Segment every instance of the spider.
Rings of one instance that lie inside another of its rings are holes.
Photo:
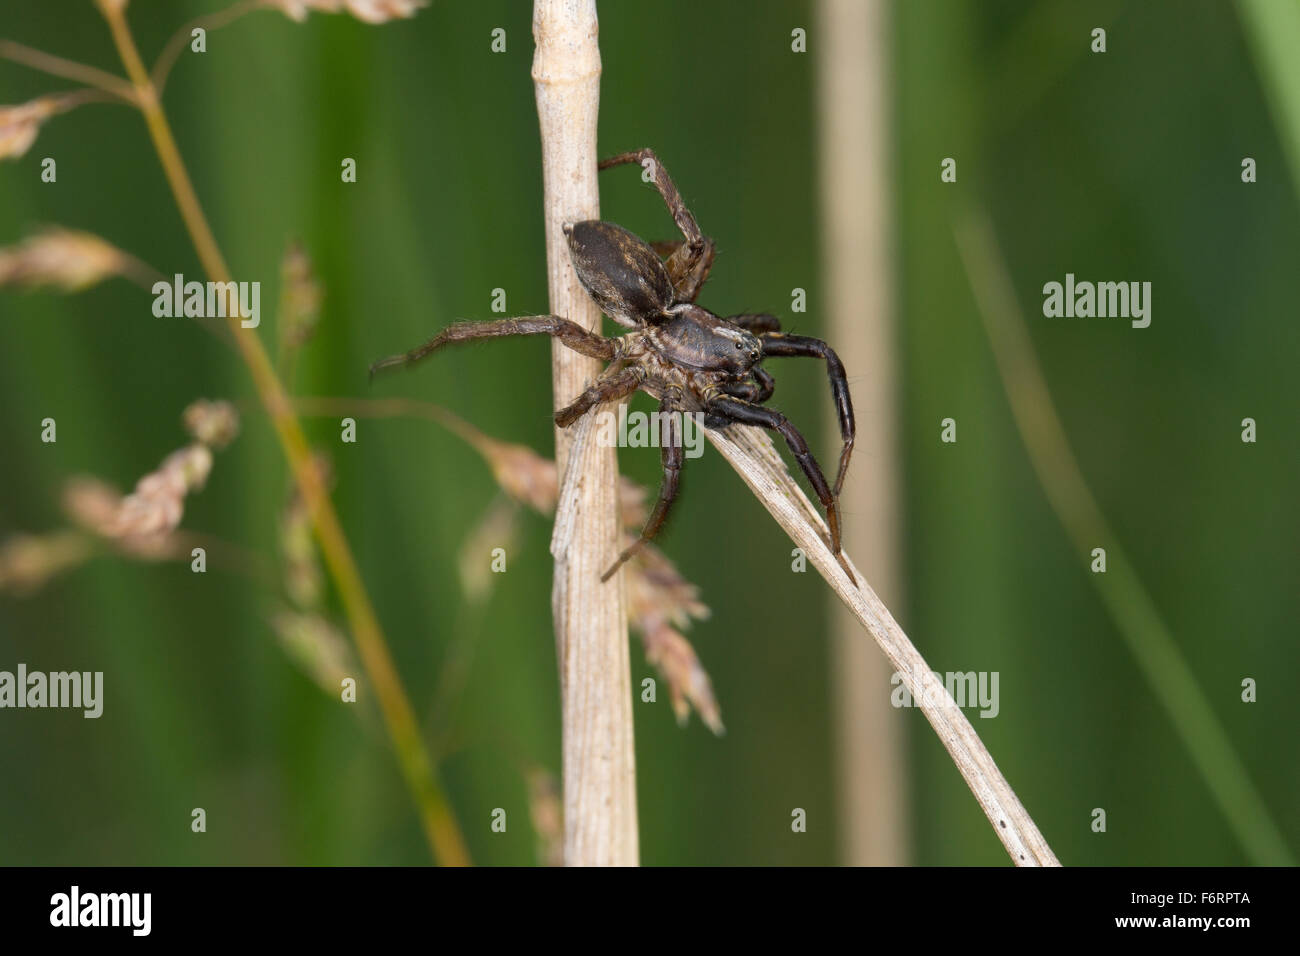
[[[781,434],[826,512],[833,552],[842,565],[838,500],[854,445],[855,423],[844,367],[835,352],[820,339],[783,333],[775,315],[750,313],[721,317],[694,303],[711,270],[715,252],[714,240],[704,235],[664,167],[651,148],[618,154],[599,163],[598,170],[635,163],[649,171],[683,238],[651,245],[614,223],[592,220],[563,224],[574,268],[583,287],[609,318],[633,331],[608,339],[560,316],[544,315],[454,324],[420,346],[373,363],[370,373],[418,362],[448,344],[513,335],[549,335],[579,353],[610,363],[581,395],[553,416],[558,427],[569,427],[595,406],[622,399],[641,389],[658,399],[663,480],[658,499],[639,537],[601,577],[606,581],[660,530],[679,489],[683,452],[679,413],[703,413],[706,428],[724,428],[733,423],[761,426]],[[778,411],[765,406],[776,384],[761,363],[774,357],[814,357],[825,361],[843,442],[835,483],[830,485],[799,431]]]

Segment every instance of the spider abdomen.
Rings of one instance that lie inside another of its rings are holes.
[[[652,318],[661,315],[672,302],[674,289],[666,267],[650,246],[628,230],[609,222],[590,220],[563,225],[575,271],[583,287],[606,315],[625,326],[635,328]]]

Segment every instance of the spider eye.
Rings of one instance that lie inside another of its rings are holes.
[[[739,342],[736,342],[736,349],[740,350],[743,349],[743,343]]]

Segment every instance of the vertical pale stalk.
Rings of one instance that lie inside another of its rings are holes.
[[[562,697],[563,753],[564,854],[566,865],[636,865],[639,857],[627,626],[622,572],[603,585],[599,575],[617,556],[620,539],[616,450],[556,429],[556,460],[563,479],[552,549],[554,556],[553,610]],[[542,146],[548,283],[551,312],[599,332],[601,314],[583,291],[572,268],[562,224],[599,217],[596,141],[601,66],[595,0],[535,0],[533,28],[536,47],[533,70]],[[600,362],[553,345],[553,392],[556,409],[570,403],[601,370]],[[572,431],[589,434],[590,416]]]
[[[894,358],[888,181],[889,110],[888,18],[885,0],[821,0],[817,7],[817,83],[823,267],[828,336],[852,376],[852,390],[858,416],[854,459],[840,500],[845,539],[861,557],[866,576],[888,605],[898,606],[901,595],[897,541],[898,498]],[[852,865],[900,865],[907,862],[907,826],[902,721],[890,704],[891,668],[887,660],[861,639],[858,619],[832,598],[832,666],[833,704],[837,729],[839,811],[844,863]],[[833,421],[826,437],[830,448],[840,441],[838,423]]]
[[[308,508],[324,560],[335,584],[368,679],[375,692],[404,777],[420,811],[422,823],[436,860],[446,865],[469,865],[469,856],[450,805],[422,739],[417,719],[405,692],[340,521],[311,454],[311,450],[289,398],[258,335],[242,325],[237,307],[227,308],[229,328],[248,369]],[[141,110],[179,211],[209,280],[228,285],[232,278],[190,179],[153,83],[146,71],[125,18],[125,0],[97,0],[134,88],[132,98]]]

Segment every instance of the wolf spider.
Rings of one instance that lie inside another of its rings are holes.
[[[448,344],[512,335],[549,335],[575,351],[611,363],[583,393],[553,416],[557,426],[568,427],[593,408],[643,390],[660,401],[660,443],[664,475],[659,497],[640,536],[601,577],[603,582],[658,532],[678,491],[683,455],[679,413],[703,413],[706,427],[723,428],[735,422],[768,428],[782,435],[826,512],[832,551],[842,564],[838,500],[854,445],[855,423],[844,367],[835,352],[821,339],[783,333],[778,318],[768,314],[741,314],[723,318],[694,303],[713,266],[714,240],[704,235],[654,151],[644,149],[616,155],[597,164],[600,170],[633,162],[648,169],[684,239],[650,245],[616,224],[595,220],[563,224],[574,267],[582,286],[608,317],[634,331],[608,339],[559,316],[547,315],[454,324],[420,346],[373,363],[371,373],[421,360]],[[815,357],[825,361],[843,440],[835,483],[831,487],[798,430],[779,411],[763,406],[774,392],[775,380],[760,364],[769,357]]]

